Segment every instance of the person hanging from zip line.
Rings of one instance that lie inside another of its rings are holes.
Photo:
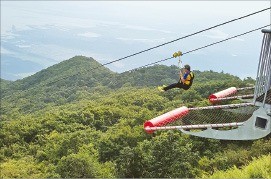
[[[194,73],[191,70],[190,65],[186,64],[184,67],[184,72],[183,74],[181,69],[180,72],[180,78],[178,82],[176,83],[171,84],[167,86],[163,85],[163,86],[158,87],[158,90],[162,92],[169,90],[173,88],[178,88],[186,90],[188,90],[192,85],[194,77]],[[177,52],[173,54],[174,55],[172,56],[176,58],[178,56],[180,57],[182,54],[179,50],[178,54]],[[179,62],[180,64],[180,59]]]
[[[194,77],[194,75],[192,71],[190,71],[191,69],[189,65],[185,65],[184,68],[184,74],[182,74],[181,70],[180,73],[180,80],[176,83],[171,84],[167,86],[163,85],[163,86],[158,87],[158,90],[163,92],[164,91],[170,90],[170,89],[174,88],[178,88],[186,90],[188,90],[192,85]]]

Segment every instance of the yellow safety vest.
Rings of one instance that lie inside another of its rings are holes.
[[[184,84],[188,86],[191,86],[193,82],[194,76],[193,72],[190,72],[185,80]]]

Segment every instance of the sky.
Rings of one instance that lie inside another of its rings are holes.
[[[93,58],[102,64],[110,62],[132,54],[179,38],[230,20],[270,7],[270,1],[5,1],[1,1],[1,78],[12,81],[24,78],[60,62],[71,58],[77,55],[81,55]],[[259,30],[249,34],[206,48],[182,56],[182,64],[190,64],[192,70],[210,70],[232,74],[242,78],[251,77],[255,79],[263,35]],[[180,50],[184,53],[197,48],[270,24],[270,10],[233,22],[155,49],[111,64],[106,66],[111,70],[119,73],[136,68],[171,57],[173,53]],[[172,59],[159,64],[168,65],[178,65],[178,59]]]

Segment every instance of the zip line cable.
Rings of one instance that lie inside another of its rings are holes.
[[[262,27],[256,28],[258,29],[251,30],[241,34],[233,36],[223,40],[212,43],[201,47],[197,48],[193,50],[191,50],[187,52],[182,53],[182,55],[188,54],[195,51],[206,48],[213,45],[221,43],[225,41],[227,41],[234,38],[245,35],[250,33],[261,29],[267,27],[271,25],[270,23],[269,25],[267,25]],[[135,70],[141,68],[156,64],[161,62],[169,60],[173,58],[176,58],[174,57],[170,57],[168,58],[154,62],[140,67],[130,70],[126,71],[127,72]]]
[[[254,12],[250,14],[245,15],[238,18],[233,19],[229,21],[224,22],[214,26],[207,28],[191,34],[189,35],[184,36],[168,42],[164,43],[148,49],[132,54],[121,58],[104,64],[99,65],[88,70],[90,70],[91,71],[113,63],[119,61],[123,60],[130,57],[143,53],[162,46],[175,42],[179,40],[184,39],[197,34],[207,31],[220,26],[236,21],[256,14],[259,13],[263,12],[269,9],[271,9],[271,7],[267,8],[266,8],[259,11]],[[62,78],[53,82],[47,83],[47,85],[49,85],[53,83],[57,82],[66,78],[68,78],[77,75],[79,73],[66,77]],[[164,61],[168,60],[174,57],[171,57],[166,59],[158,61],[157,62],[142,66],[143,67],[158,63]],[[127,70],[130,71],[132,70]]]
[[[269,25],[267,25],[251,30],[238,35],[233,36],[226,39],[209,44],[192,50],[188,51],[183,53],[182,55],[185,55],[198,50],[202,49],[218,44],[235,38],[241,36],[251,33],[258,30],[262,29],[271,25],[270,23]],[[174,57],[168,57],[168,58],[151,63],[135,68],[121,73],[130,72],[131,72],[141,68],[149,66],[162,62],[169,60],[173,58],[176,58]],[[49,85],[57,82],[66,78],[69,78],[74,76],[80,73],[77,73],[70,76],[66,77],[60,79],[46,84],[47,85]]]
[[[178,38],[174,40],[164,43],[148,49],[138,52],[110,62],[106,63],[90,69],[91,70],[93,70],[104,66],[115,62],[120,61],[133,56],[146,52],[159,47],[172,43],[185,38],[201,33],[217,27],[233,22],[250,16],[254,15],[258,13],[263,12],[269,9],[271,9],[271,7],[268,8],[264,9],[263,9],[247,15],[237,18],[231,20],[214,26],[208,28],[191,34],[183,37]],[[270,24],[253,30],[252,30],[239,35],[234,36],[230,38],[226,39],[210,44],[193,50],[183,53],[183,55],[186,54],[214,45],[231,39],[240,36],[247,34],[265,27],[270,26]],[[130,70],[124,72],[134,71],[137,69],[141,68],[155,64],[174,58],[175,57],[171,57],[163,60],[157,61],[153,63],[152,63]],[[79,74],[80,73],[76,73],[76,74],[59,79],[55,81],[44,84],[41,86],[47,86],[51,84],[55,83],[59,81],[67,78],[72,77]],[[270,23],[271,21],[271,12],[270,14]]]
[[[223,23],[221,23],[217,25],[204,29],[188,35],[184,36],[168,42],[166,42],[162,44],[149,48],[145,50],[140,51],[136,53],[126,56],[116,60],[111,61],[107,63],[102,64],[96,67],[90,69],[90,70],[94,70],[107,65],[120,61],[133,56],[149,51],[162,46],[178,41],[197,34],[207,31],[220,26],[233,22],[256,14],[259,13],[263,12],[269,9],[271,9],[271,7],[265,9],[263,9],[259,11],[254,12],[250,14],[244,15],[246,16],[241,16],[241,17],[230,20]]]

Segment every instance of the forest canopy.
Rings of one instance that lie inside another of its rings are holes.
[[[270,165],[271,140],[270,135],[262,139],[251,141],[225,141],[188,136],[178,131],[158,131],[152,135],[146,134],[143,128],[143,122],[185,104],[187,106],[204,106],[209,105],[207,99],[210,94],[232,86],[239,87],[252,85],[256,82],[251,78],[241,79],[235,76],[221,72],[207,71],[194,71],[196,77],[190,90],[186,91],[175,89],[163,94],[157,90],[157,86],[174,82],[178,79],[178,67],[172,66],[157,65],[136,70],[132,72],[116,73],[104,67],[94,70],[88,70],[100,64],[93,59],[81,56],[77,56],[43,70],[29,77],[12,82],[1,80],[0,161],[1,178],[107,178],[128,178],[132,177],[157,178],[164,178],[168,177],[185,178],[207,177],[222,178],[226,177],[271,178]],[[261,170],[252,170],[255,168],[261,168]]]

